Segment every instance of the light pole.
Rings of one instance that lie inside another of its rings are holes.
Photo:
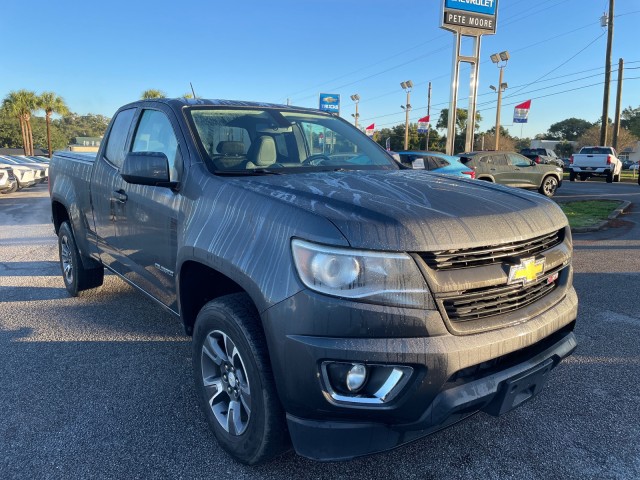
[[[355,114],[352,114],[355,120],[354,124],[357,129],[358,127],[358,118],[359,120],[358,106],[360,99],[359,95],[358,94],[354,94],[350,96],[351,100],[355,103]]]
[[[500,132],[500,124],[501,104],[502,92],[508,88],[507,83],[503,82],[503,70],[510,58],[508,51],[504,51],[497,54],[492,54],[490,58],[500,70],[498,87],[491,85],[490,88],[498,93],[496,121],[495,132],[495,151],[499,150]]]
[[[405,110],[406,114],[405,129],[405,133],[404,150],[408,150],[409,126],[409,111],[411,110],[410,99],[410,93],[412,89],[413,85],[412,80],[407,80],[409,81],[401,82],[401,88],[405,91],[407,95],[406,100],[406,105],[401,105],[401,108]]]

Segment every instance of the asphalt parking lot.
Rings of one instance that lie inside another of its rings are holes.
[[[631,202],[633,207],[607,230],[574,236],[575,284],[580,300],[577,334],[579,345],[577,352],[555,370],[544,392],[522,407],[498,419],[481,413],[462,423],[394,451],[343,463],[316,463],[288,453],[269,464],[255,468],[238,465],[219,449],[196,403],[191,375],[189,338],[184,336],[179,321],[111,274],[105,277],[105,285],[87,297],[69,298],[60,277],[56,240],[49,218],[47,185],[0,196],[0,467],[0,479],[47,478],[233,478],[376,479],[639,479],[640,469],[640,187],[636,184],[607,184],[603,182],[564,182],[557,199],[620,198]]]

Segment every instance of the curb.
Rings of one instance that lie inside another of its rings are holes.
[[[611,220],[615,219],[626,211],[630,206],[632,202],[626,201],[621,201],[621,205],[617,208],[608,216],[607,220],[604,220],[597,224],[592,226],[586,227],[577,227],[571,228],[571,233],[585,233],[598,231],[603,229],[608,226]]]

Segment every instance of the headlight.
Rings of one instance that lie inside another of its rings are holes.
[[[301,281],[310,289],[323,294],[381,304],[435,309],[434,304],[424,279],[413,259],[407,253],[389,253],[323,246],[294,238],[292,245],[294,262]]]

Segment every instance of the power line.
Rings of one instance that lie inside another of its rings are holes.
[[[301,93],[328,85],[335,81],[352,75],[395,58],[399,55],[403,54],[439,39],[448,36],[444,33],[426,41],[388,57],[380,61],[362,68],[340,76],[312,87],[306,88],[288,96],[288,98],[292,98]],[[449,48],[449,45],[414,58],[407,61],[381,71],[337,87],[326,87],[331,89],[336,90],[350,86],[414,62]],[[532,10],[539,9],[526,16],[529,17],[536,14],[557,6],[558,0],[545,0],[544,1],[524,11],[525,12]],[[507,26],[518,21],[523,12],[521,11],[512,16],[506,18],[502,25]],[[564,33],[552,38],[553,39],[569,34],[578,30],[592,25],[592,22],[589,25]],[[316,93],[297,99],[296,102],[316,97]],[[556,3],[546,8],[540,10],[539,6],[555,1]],[[570,0],[561,0],[560,3],[563,3]],[[522,47],[519,51],[528,47]],[[544,43],[539,41],[537,44]]]

